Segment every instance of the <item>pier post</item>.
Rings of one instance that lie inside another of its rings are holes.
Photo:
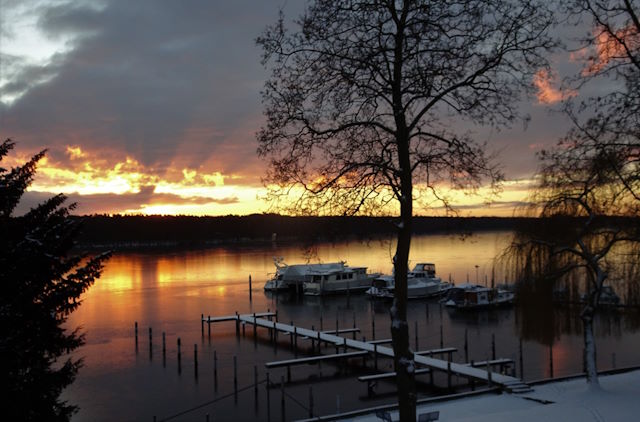
[[[274,321],[273,320],[272,338],[272,342],[273,340],[274,344],[277,342],[277,331],[276,322]]]
[[[419,350],[418,341],[418,324],[417,319],[414,323],[415,339],[415,349],[416,351]]]
[[[451,361],[447,361],[447,381],[448,389],[451,390],[452,386],[452,378],[451,365]]]
[[[257,365],[254,365],[254,397],[256,406],[257,406],[258,394],[258,370]]]
[[[250,274],[249,276],[249,297],[251,303],[252,301],[252,278]]]
[[[443,348],[443,326],[441,321],[440,326],[440,348]]]
[[[266,382],[265,387],[266,391],[267,411],[267,421],[270,421],[270,377],[268,369],[266,372]]]
[[[138,323],[136,320],[134,324],[135,330],[135,347],[137,353],[138,351]]]
[[[298,348],[298,341],[297,326],[294,326],[294,349],[295,355],[297,358]]]
[[[290,333],[289,332],[290,336],[289,334],[290,340],[290,348],[293,349],[293,335]],[[293,321],[290,321],[290,325],[293,326]]]
[[[377,344],[374,344],[374,367],[377,371],[378,367],[378,357]]]
[[[285,422],[286,419],[285,414],[285,401],[284,382],[284,376],[281,376],[281,418],[282,422]]]
[[[239,315],[237,311],[235,312],[236,318],[236,336],[238,337],[240,333],[240,329],[239,324],[239,322],[240,324]]]
[[[552,344],[550,344],[549,349],[549,362],[550,378],[553,378],[554,376],[553,369],[554,371],[553,364],[553,348]]]
[[[347,353],[347,341],[346,337],[343,337],[343,352]]]
[[[151,360],[152,355],[152,351],[153,347],[152,342],[152,329],[153,328],[149,327],[149,356]]]
[[[256,314],[254,311],[253,316],[253,332],[254,342],[257,341],[257,323]]]
[[[311,349],[313,355],[315,352],[315,340],[312,336],[311,341]],[[314,325],[312,325],[311,328],[312,331],[315,331]]]
[[[489,387],[491,387],[493,386],[492,375],[492,371],[489,362],[486,363],[486,368],[488,376],[488,383]]]
[[[213,352],[213,363],[214,383],[214,391],[217,392],[218,385],[218,381],[217,358],[217,353],[215,349]]]
[[[335,335],[338,336],[339,334],[339,324],[338,315],[336,314]]]
[[[374,342],[376,338],[375,335],[375,313],[372,313],[372,340],[374,340]]]
[[[210,342],[211,336],[211,317],[209,314],[207,319],[208,329],[208,338]]]
[[[523,357],[523,347],[522,338],[519,338],[519,355],[520,373],[520,377],[523,381],[524,380],[524,376]]]
[[[163,363],[163,367],[166,367],[166,336],[165,332],[162,332],[162,349]]]
[[[320,331],[323,331],[323,316],[321,313],[320,318]]]
[[[321,352],[321,334],[318,330],[317,335],[317,340],[318,354],[322,353]]]
[[[237,369],[237,357],[235,354],[233,357],[233,363],[234,391],[234,398],[235,402],[237,402],[238,390]]]
[[[203,339],[204,337],[204,316],[205,315],[201,314],[201,335]]]
[[[469,329],[465,328],[464,337],[464,348],[465,358],[465,362],[469,362],[468,349],[468,330]]]
[[[245,337],[246,322],[245,324],[244,320],[241,324],[242,328],[242,336]]]
[[[353,326],[352,339],[355,340],[356,338],[356,314],[354,311],[353,316]]]
[[[181,371],[181,340],[178,336],[177,341],[177,349],[178,367],[178,372],[180,375]]]
[[[197,348],[197,344],[194,344],[194,369],[195,377],[197,380],[198,376],[198,357]]]
[[[496,352],[495,337],[495,333],[492,333],[491,343],[492,351],[492,360],[495,360],[496,358]]]

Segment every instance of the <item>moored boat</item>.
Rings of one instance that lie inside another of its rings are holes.
[[[311,295],[316,296],[320,295],[363,292],[370,287],[373,279],[379,276],[379,274],[369,274],[366,267],[351,267],[342,262],[340,267],[328,267],[330,268],[318,267],[313,268],[306,274],[303,286],[303,291],[305,295]]]
[[[497,288],[491,288],[479,285],[463,284],[450,289],[447,294],[442,300],[446,306],[453,307],[459,309],[475,309],[500,306],[513,304],[514,294],[513,292]]]
[[[309,280],[309,276],[318,273],[329,271],[336,271],[344,268],[344,262],[320,264],[300,264],[288,265],[283,263],[281,259],[274,260],[276,268],[276,272],[273,277],[266,282],[264,286],[264,290],[273,292],[296,289],[302,289],[305,282]]]
[[[413,270],[408,272],[407,279],[407,295],[409,299],[427,298],[441,295],[450,289],[453,285],[447,282],[443,282],[435,273],[435,264],[429,263],[417,263]],[[376,298],[393,298],[395,290],[395,280],[393,275],[384,275],[374,279],[373,284],[366,292],[369,296]]]

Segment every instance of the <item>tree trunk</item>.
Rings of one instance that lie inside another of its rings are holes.
[[[583,311],[581,317],[583,324],[584,348],[584,360],[587,383],[595,386],[599,385],[596,362],[596,349],[593,328],[593,309],[589,303]]]

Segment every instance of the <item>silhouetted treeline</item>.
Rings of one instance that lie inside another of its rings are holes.
[[[83,217],[83,229],[78,243],[85,246],[123,246],[127,247],[146,246],[200,245],[249,241],[272,241],[274,233],[278,241],[293,240],[331,240],[349,237],[362,238],[371,238],[394,235],[396,228],[394,219],[389,217],[293,217],[270,214],[256,214],[245,216],[202,217],[186,216],[113,216],[97,215]],[[475,218],[433,217],[416,217],[414,221],[414,234],[442,232],[467,232],[497,230],[512,230],[524,219],[518,218],[479,217]]]

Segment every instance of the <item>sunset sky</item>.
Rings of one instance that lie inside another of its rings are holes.
[[[54,193],[63,192],[79,203],[78,214],[119,213],[212,215],[245,214],[269,211],[269,205],[261,199],[264,193],[261,181],[266,165],[257,157],[255,134],[263,121],[260,91],[268,73],[260,64],[260,51],[253,41],[267,25],[276,21],[281,6],[289,19],[302,12],[303,1],[266,0],[242,1],[74,1],[0,0],[0,136],[18,141],[15,150],[3,166],[19,164],[44,147],[49,151],[22,206],[23,210]],[[538,87],[538,96],[522,100],[521,108],[532,120],[499,132],[478,128],[476,136],[498,154],[507,178],[503,194],[488,208],[481,197],[459,195],[457,203],[463,215],[511,215],[515,206],[525,200],[536,165],[535,152],[556,142],[569,127],[564,117],[551,111],[566,96],[583,94],[558,90],[563,76],[576,67],[566,52],[554,55],[554,72],[540,74],[531,82]],[[417,209],[419,215],[435,212]]]

